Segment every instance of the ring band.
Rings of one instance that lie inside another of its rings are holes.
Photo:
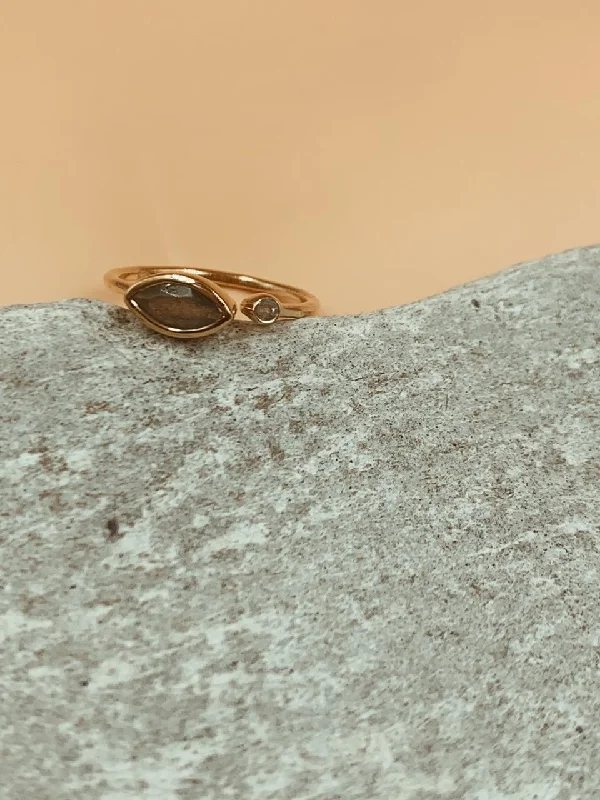
[[[236,303],[226,290],[231,289],[245,294],[239,305],[239,311],[252,322],[264,326],[280,321],[297,319],[315,315],[319,308],[319,302],[315,296],[301,289],[281,283],[241,274],[209,269],[171,266],[133,266],[113,269],[105,274],[104,280],[107,287],[124,295],[125,303],[148,327],[160,333],[177,338],[195,338],[210,335],[233,320],[238,310]]]

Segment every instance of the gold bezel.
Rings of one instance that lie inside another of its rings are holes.
[[[279,299],[272,294],[264,293],[258,293],[245,298],[240,302],[240,312],[242,313],[253,322],[260,325],[265,326],[271,325],[279,320],[282,316],[282,305]],[[269,300],[274,302],[278,308],[278,313],[273,319],[264,320],[257,316],[255,309],[258,303],[263,300]]]
[[[213,334],[229,323],[234,319],[237,309],[235,301],[215,283],[205,278],[193,277],[174,272],[160,274],[137,281],[129,287],[124,297],[127,307],[148,327],[156,332],[175,338],[185,339],[196,338],[202,338]],[[134,295],[141,289],[147,286],[155,285],[161,283],[177,283],[193,287],[210,299],[224,311],[224,318],[207,328],[186,330],[166,326],[148,317],[135,303]]]

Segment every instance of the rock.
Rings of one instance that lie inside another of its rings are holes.
[[[258,330],[235,323],[209,339],[177,342],[150,332],[127,310],[82,300],[0,310],[2,381],[0,571],[0,778],[6,798],[213,800],[415,800],[588,799],[600,797],[600,329],[600,246],[534,262],[416,304],[363,316],[306,320]]]

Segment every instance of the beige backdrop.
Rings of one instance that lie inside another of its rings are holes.
[[[251,272],[304,285],[321,295],[329,312],[368,309],[407,301],[515,262],[600,239],[600,3],[590,1],[506,0],[501,3],[459,0],[123,0],[0,0],[0,175],[0,303],[25,302],[81,295],[108,298],[100,280],[104,270],[122,263],[190,263]]]

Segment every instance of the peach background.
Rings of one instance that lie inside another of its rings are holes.
[[[250,272],[297,283],[318,293],[330,312],[363,310],[408,301],[521,260],[600,239],[600,4],[593,2],[428,0],[102,0],[2,0],[0,7],[0,259],[2,304],[82,295],[110,299],[100,282],[105,269],[128,263],[189,263]]]

